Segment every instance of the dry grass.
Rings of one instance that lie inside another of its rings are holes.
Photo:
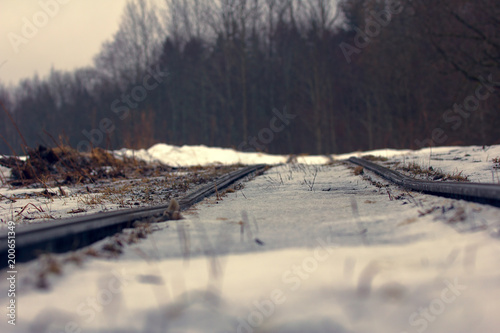
[[[33,203],[28,203],[22,207],[11,209],[12,213],[12,217],[11,220],[18,221],[22,218],[22,220],[48,220],[56,218],[49,213],[50,209],[44,210],[40,204],[36,205]],[[14,217],[14,212],[16,213]],[[20,211],[16,210],[20,209]]]
[[[384,162],[388,161],[388,158],[380,156],[368,155],[363,155],[362,158],[369,161],[375,162],[379,161],[380,162]]]
[[[94,208],[100,205],[104,205],[105,204],[107,200],[106,199],[103,195],[99,194],[93,194],[95,195],[90,194],[86,194],[79,197],[78,197],[77,201],[79,205],[81,204],[88,207],[93,208]]]
[[[365,175],[362,175],[363,180],[370,182],[371,184],[379,189],[386,188],[390,186],[388,184],[384,184],[378,181],[374,180],[368,175],[364,174]]]
[[[468,176],[464,176],[462,173],[462,171],[459,171],[461,172],[450,174],[446,174],[444,180],[449,180],[462,182],[466,182],[470,181],[468,178]]]
[[[86,209],[80,208],[77,208],[73,209],[69,211],[68,210],[68,214],[74,214],[83,213],[87,211]]]
[[[354,175],[358,176],[359,175],[363,175],[364,173],[364,168],[362,166],[359,166],[355,167],[353,171]]]
[[[432,180],[437,181],[439,180],[444,181],[449,181],[447,180],[453,181],[466,182],[470,181],[467,176],[463,176],[462,171],[458,172],[445,174],[441,169],[435,169],[431,166],[428,168],[423,168],[415,162],[412,162],[405,165],[398,167],[400,169],[407,172],[411,175],[415,177],[422,177],[428,180]]]
[[[42,207],[40,206],[38,207],[32,203],[29,203],[23,207],[20,212],[17,213],[17,216],[21,215],[25,210],[31,206],[32,207],[36,209],[39,213],[43,213],[44,211]]]
[[[234,193],[235,191],[235,189],[233,188],[227,188],[223,193],[222,195],[224,196],[228,193]]]
[[[98,180],[107,179],[120,179],[145,176],[151,177],[155,174],[173,168],[158,164],[154,165],[126,157],[118,158],[109,152],[99,148],[95,148],[89,153],[82,153],[68,146],[61,145],[55,148],[48,148],[41,146],[35,149],[28,149],[28,154],[26,162],[16,157],[0,158],[0,164],[12,169],[12,179],[9,183],[14,186],[19,186],[33,184],[38,184],[48,187],[49,185],[94,183]]]
[[[496,169],[500,169],[500,157],[495,157],[497,158],[493,158],[492,161],[494,164],[494,166],[492,166]]]

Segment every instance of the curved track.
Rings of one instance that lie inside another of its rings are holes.
[[[500,185],[496,184],[464,182],[446,182],[418,180],[407,176],[363,159],[352,157],[347,161],[361,166],[394,183],[400,186],[410,190],[422,192],[428,194],[437,195],[451,198],[460,199],[482,203],[500,207]]]
[[[63,219],[47,223],[17,227],[15,231],[15,240],[16,262],[24,262],[31,260],[44,253],[53,252],[59,253],[74,250],[86,246],[131,226],[134,222],[162,216],[169,204],[158,206],[123,210],[94,214],[82,217]],[[179,200],[181,211],[186,209],[198,202],[250,174],[258,172],[264,169],[267,165],[255,165],[246,167],[225,175],[189,194]],[[0,230],[0,251],[1,255],[0,268],[7,267],[8,235],[8,230]]]

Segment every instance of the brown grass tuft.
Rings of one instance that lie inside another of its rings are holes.
[[[449,180],[453,181],[466,182],[470,181],[467,176],[463,176],[462,171],[447,174],[443,172],[439,169],[435,169],[431,166],[428,168],[423,168],[415,162],[412,162],[406,165],[402,166],[398,168],[409,173],[414,176],[420,176],[430,180],[438,181],[439,180],[445,181]]]
[[[358,176],[359,175],[363,175],[364,173],[364,168],[362,166],[359,166],[355,167],[353,171],[354,175]]]

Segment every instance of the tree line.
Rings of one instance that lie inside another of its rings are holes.
[[[0,153],[20,152],[20,146],[43,144],[51,146],[61,141],[83,150],[96,146],[110,149],[125,148],[146,148],[160,141],[176,145],[197,144],[280,153],[322,154],[381,148],[417,148],[442,145],[500,144],[500,113],[498,109],[500,81],[500,3],[494,0],[206,0],[166,0],[163,8],[148,0],[130,0],[125,9],[119,29],[95,57],[93,66],[69,72],[54,70],[45,78],[35,77],[23,80],[14,88],[0,87]]]

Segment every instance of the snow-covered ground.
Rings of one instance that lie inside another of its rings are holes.
[[[185,220],[157,223],[158,230],[137,244],[125,246],[122,254],[111,259],[87,257],[80,266],[69,263],[63,265],[61,275],[49,274],[50,289],[37,289],[35,285],[41,273],[41,261],[18,265],[18,315],[16,327],[9,325],[5,316],[0,325],[1,332],[369,332],[409,333],[416,332],[497,332],[500,324],[496,309],[500,298],[500,231],[499,208],[403,191],[395,187],[377,188],[342,164],[318,165],[323,157],[310,157],[309,164],[283,164],[246,183],[243,189],[229,194],[220,202],[211,197],[184,213]],[[491,181],[497,170],[492,160],[500,155],[500,146],[438,148],[416,152],[387,150],[349,154],[356,156],[370,154],[390,157],[389,161],[415,162],[448,172],[461,171],[475,181]],[[233,157],[208,159],[205,155],[202,160],[185,158],[182,163],[202,164],[215,162],[234,163]],[[157,153],[155,159],[169,164],[170,155]],[[0,295],[0,305],[5,309],[8,299],[6,291]],[[3,272],[0,281],[2,290],[9,289]],[[266,158],[246,163],[272,163]],[[105,240],[92,246],[97,249],[110,240]],[[375,181],[386,183],[372,174],[366,173]]]
[[[300,155],[295,157],[297,163],[308,164],[328,164],[332,159],[339,160],[347,159],[352,156],[359,157],[366,155],[379,156],[389,158],[389,162],[396,162],[407,163],[414,162],[423,167],[432,166],[436,169],[440,169],[446,173],[462,173],[469,176],[471,181],[482,182],[500,182],[498,172],[500,165],[495,169],[492,159],[500,157],[500,145],[492,146],[448,147],[426,148],[417,151],[407,150],[384,149],[335,155],[319,156]],[[125,149],[117,151],[117,155],[134,156],[149,162],[158,161],[171,166],[185,166],[219,164],[242,164],[246,165],[263,163],[272,165],[286,163],[290,156],[284,155],[273,155],[262,153],[240,152],[227,148],[218,148],[202,146],[184,146],[180,147],[166,144],[157,144],[148,149],[135,150]]]
[[[71,216],[78,214],[87,214],[137,205],[137,198],[127,198],[123,200],[118,193],[108,193],[104,195],[99,193],[88,193],[86,187],[62,187],[63,194],[59,188],[40,189],[10,188],[5,184],[10,175],[10,169],[0,166],[0,222],[5,223],[10,220],[29,222],[44,221]],[[338,155],[320,156],[310,156],[304,155],[294,156],[294,162],[307,165],[324,165],[329,163],[333,160],[344,160],[352,156],[360,157],[366,155],[380,156],[388,158],[386,165],[390,166],[398,162],[402,164],[415,163],[425,168],[432,166],[436,170],[441,170],[445,173],[454,174],[461,174],[468,177],[470,181],[500,183],[500,164],[491,162],[495,158],[500,158],[500,145],[485,147],[452,147],[428,148],[417,151],[387,149]],[[118,155],[134,156],[149,162],[157,161],[167,165],[184,167],[200,165],[204,166],[216,164],[257,164],[262,163],[274,165],[286,163],[292,157],[284,155],[273,155],[258,153],[238,152],[232,149],[201,146],[186,146],[180,147],[164,144],[157,144],[149,149],[136,151],[124,149],[114,152]],[[113,188],[118,185],[114,181]],[[121,187],[128,187],[122,183]],[[43,195],[48,191],[50,195]]]
[[[469,180],[474,182],[495,183],[500,183],[500,164],[492,161],[494,159],[500,157],[500,145],[494,146],[449,147],[427,148],[416,151],[392,151],[384,152],[384,150],[373,151],[369,153],[375,156],[389,157],[389,162],[399,162],[406,164],[414,162],[422,167],[427,167],[432,166],[435,170],[440,169],[445,173],[452,174],[462,173],[462,175],[468,176]],[[345,155],[339,155],[339,159],[347,156]]]

